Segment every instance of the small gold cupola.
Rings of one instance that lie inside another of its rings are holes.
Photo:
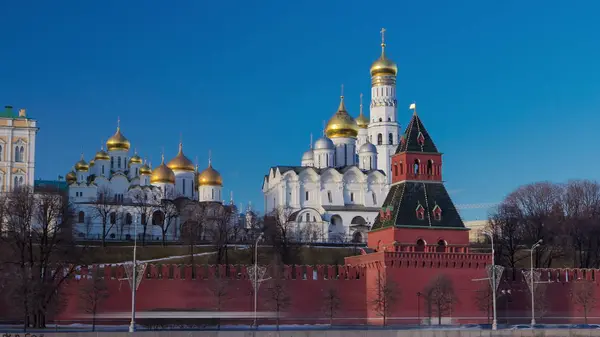
[[[134,155],[130,158],[129,162],[129,166],[131,166],[133,164],[141,164],[143,163],[142,159],[138,154],[136,149],[134,152]]]
[[[359,115],[355,120],[357,124],[358,127],[362,129],[367,129],[369,124],[369,120],[363,113],[363,105],[362,101],[363,95],[361,92],[360,97],[360,111]]]
[[[358,134],[358,127],[357,123],[348,113],[345,107],[344,103],[343,88],[342,90],[342,94],[340,97],[340,104],[337,111],[331,118],[327,124],[325,131],[326,135],[330,138],[356,138]]]
[[[144,163],[142,167],[140,167],[139,172],[140,175],[152,175],[152,170],[148,164],[148,163],[144,161]]]
[[[382,27],[381,34],[382,39],[381,46],[382,50],[381,55],[371,66],[370,71],[372,77],[381,76],[397,76],[397,70],[398,72],[397,66],[394,62],[387,58],[385,54],[385,36],[384,34],[386,30]]]
[[[77,181],[76,174],[75,172],[71,171],[66,174],[66,181],[69,186]]]
[[[108,151],[129,151],[131,145],[129,140],[126,138],[124,136],[121,132],[120,127],[120,120],[118,120],[118,124],[117,129],[114,135],[109,138],[106,143]]]
[[[211,160],[209,157],[209,163],[208,167],[197,175],[197,186],[222,186],[223,182],[220,173],[213,168]]]
[[[78,172],[87,172],[89,169],[89,164],[85,161],[83,153],[82,152],[80,160],[75,164],[75,170]]]
[[[182,141],[179,144],[179,149],[178,153],[167,165],[171,170],[175,171],[194,172],[195,166],[191,160],[184,155],[182,145]]]
[[[94,160],[106,160],[106,161],[110,160],[110,158],[109,154],[105,151],[103,145],[100,150],[95,154]]]
[[[164,153],[161,159],[161,164],[152,171],[151,180],[150,178],[151,183],[163,183],[174,184],[176,179],[174,173],[164,162]]]

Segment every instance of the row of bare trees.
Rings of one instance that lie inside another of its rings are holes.
[[[497,263],[513,269],[522,266],[522,260],[530,257],[525,250],[542,238],[543,243],[535,252],[533,264],[535,268],[566,266],[585,268],[600,268],[600,183],[588,180],[575,180],[562,184],[543,182],[529,184],[518,188],[510,194],[505,199],[490,216],[489,221],[495,240]]]
[[[10,309],[6,314],[21,317],[25,330],[29,327],[44,327],[47,319],[59,311],[63,304],[59,295],[60,288],[73,273],[77,265],[89,263],[86,259],[86,247],[76,244],[73,237],[73,210],[66,194],[50,188],[34,192],[30,187],[21,187],[12,192],[0,194],[0,282],[2,289],[0,300]]]

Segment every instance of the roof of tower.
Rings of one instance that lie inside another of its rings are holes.
[[[406,152],[440,153],[437,148],[422,122],[417,113],[415,112],[402,137],[399,145],[395,153]]]
[[[344,102],[344,98],[343,94],[340,98],[340,103],[337,111],[331,118],[328,123],[325,131],[328,138],[347,138],[345,137],[355,138],[357,137],[359,128],[356,121],[349,115],[346,109]]]
[[[394,226],[399,227],[417,227],[440,228],[466,229],[463,222],[446,189],[443,183],[436,182],[414,182],[408,181],[392,185],[388,194],[382,206],[382,211],[385,215],[389,209],[391,215],[382,220],[381,213],[376,217],[372,229],[377,229]]]

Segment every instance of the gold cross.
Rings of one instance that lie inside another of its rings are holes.
[[[341,97],[344,97],[344,86],[342,83],[341,88]]]
[[[382,42],[382,46],[385,45],[385,34],[384,36],[386,29],[384,28],[382,28],[380,32],[381,34]]]

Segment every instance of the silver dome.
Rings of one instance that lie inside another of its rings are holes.
[[[359,153],[377,153],[376,147],[371,143],[369,142],[365,142],[359,149]]]
[[[335,147],[331,139],[324,136],[323,136],[316,141],[314,147],[315,150],[328,149],[333,150],[336,148]]]
[[[304,153],[302,157],[302,161],[310,161],[314,159],[314,153],[312,149],[310,149],[305,152]]]

